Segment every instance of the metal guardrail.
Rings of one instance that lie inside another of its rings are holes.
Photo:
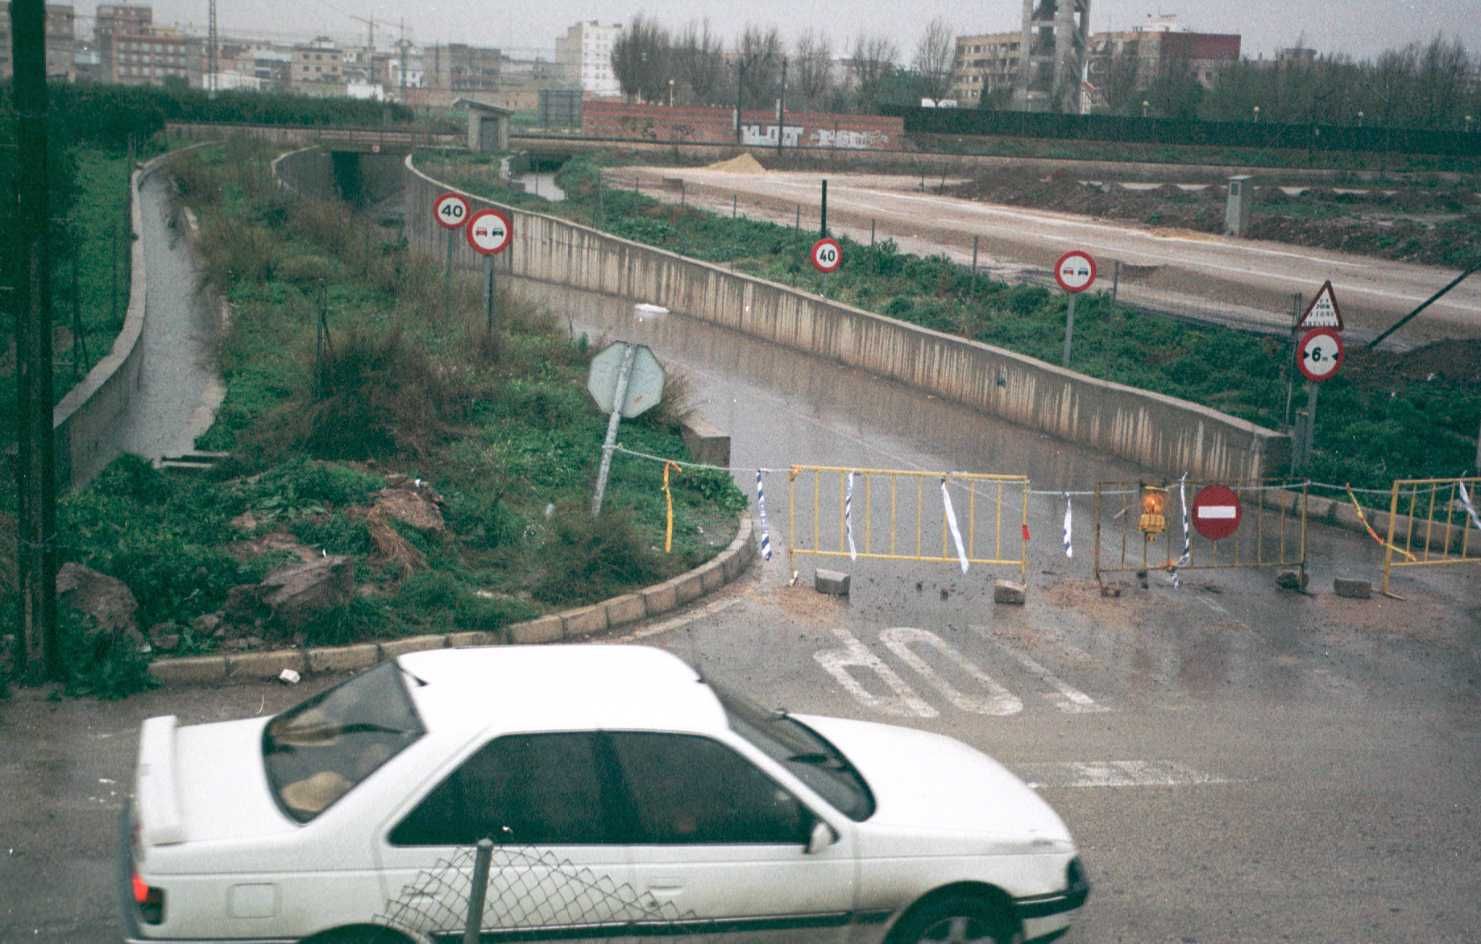
[[[789,555],[874,560],[1018,567],[1021,579],[1027,575],[1029,479],[1022,475],[875,469],[798,465],[789,469],[787,550]],[[799,497],[811,505],[801,531],[797,525]],[[939,551],[934,539],[939,530]]]

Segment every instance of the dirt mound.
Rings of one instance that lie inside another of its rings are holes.
[[[766,170],[748,151],[733,158],[709,165],[704,169],[729,173],[752,174],[765,174]]]

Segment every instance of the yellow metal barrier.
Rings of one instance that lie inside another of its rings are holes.
[[[1020,568],[1020,578],[1025,580],[1028,557],[1027,531],[1029,492],[1028,476],[969,473],[870,469],[798,465],[789,470],[787,555],[878,560],[957,564],[964,558],[971,565],[1011,565]],[[942,482],[950,495],[951,508],[961,535],[961,554],[957,553],[942,495]],[[810,521],[799,531],[797,520],[799,496],[810,506]],[[933,538],[939,522],[939,553]],[[849,493],[849,474],[853,476],[852,498]],[[851,530],[855,548],[848,547]]]
[[[1094,493],[1094,574],[1102,583],[1104,574],[1251,568],[1298,568],[1304,573],[1307,560],[1307,488],[1305,483],[1286,484],[1286,480],[1259,480],[1229,483],[1191,482],[1181,483],[1175,481],[1097,483]],[[1237,532],[1217,542],[1203,538],[1191,524],[1191,506],[1200,488],[1219,483],[1236,491],[1243,515]],[[1185,559],[1183,520],[1185,512],[1190,520]],[[1187,509],[1182,506],[1182,495],[1186,495]]]
[[[1481,488],[1481,477],[1455,479],[1405,479],[1393,481],[1383,565],[1382,592],[1390,597],[1390,578],[1394,568],[1445,566],[1481,563],[1481,525],[1472,518],[1472,513],[1481,514],[1476,495]]]

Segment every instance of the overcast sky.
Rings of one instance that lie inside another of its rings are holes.
[[[409,34],[420,43],[458,41],[507,47],[513,51],[553,49],[555,36],[577,20],[625,21],[640,10],[673,25],[708,16],[714,29],[728,38],[749,22],[778,25],[789,38],[812,27],[832,34],[837,51],[860,29],[893,37],[907,58],[924,23],[934,16],[945,15],[960,34],[1015,29],[1021,24],[1021,0],[833,0],[746,0],[742,3],[705,0],[430,0],[219,0],[218,14],[221,30],[239,29],[270,37],[289,38],[323,32],[338,37],[364,37],[366,28],[351,15],[386,21],[385,34],[378,25],[377,45],[394,38],[394,29],[404,16]],[[1130,28],[1152,12],[1176,13],[1185,26],[1201,31],[1242,33],[1247,55],[1269,54],[1305,35],[1307,44],[1325,52],[1344,52],[1365,58],[1389,46],[1427,39],[1439,32],[1458,37],[1473,51],[1481,51],[1481,1],[1465,0],[1237,0],[1092,0],[1092,26],[1095,31]],[[208,0],[154,0],[155,22],[188,24],[205,33]],[[93,13],[94,0],[76,2],[78,15]]]

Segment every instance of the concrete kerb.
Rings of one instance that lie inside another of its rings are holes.
[[[669,612],[741,576],[754,556],[750,515],[742,513],[735,538],[719,555],[697,568],[662,583],[587,606],[512,625],[499,632],[465,631],[335,647],[319,647],[162,659],[149,664],[150,676],[161,686],[206,685],[226,681],[274,679],[286,667],[305,674],[317,674],[356,671],[409,652],[497,644],[502,640],[516,644],[544,644],[582,638]],[[705,588],[705,574],[719,575],[710,577],[713,588]]]

